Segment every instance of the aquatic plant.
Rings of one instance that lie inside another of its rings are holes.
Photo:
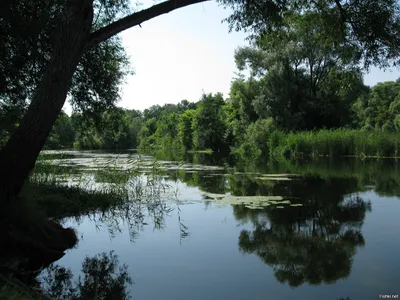
[[[363,158],[368,157],[384,158],[385,157],[398,157],[400,154],[400,133],[377,131],[369,131],[342,129],[325,130],[289,133],[285,134],[281,133],[272,133],[269,141],[270,155],[274,157],[298,158],[305,157],[310,157],[314,158],[321,157],[327,157],[354,156]]]

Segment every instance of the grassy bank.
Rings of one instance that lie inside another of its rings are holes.
[[[67,178],[72,175],[70,169],[52,164],[50,160],[41,158],[38,162],[29,179],[18,198],[0,212],[0,242],[8,247],[2,247],[0,254],[0,276],[8,280],[0,280],[0,299],[40,299],[41,294],[31,290],[30,282],[37,276],[36,271],[63,256],[64,251],[75,246],[78,240],[75,230],[71,228],[64,228],[60,225],[64,217],[78,217],[99,212],[104,222],[115,217],[125,218],[131,226],[132,231],[144,222],[144,212],[151,209],[155,218],[162,222],[163,212],[167,210],[160,199],[162,194],[167,188],[162,180],[162,173],[157,163],[153,163],[146,168],[144,176],[137,166],[126,169],[119,169],[111,163],[108,167],[93,171],[92,177],[96,180],[100,180],[101,184],[89,183],[84,180],[68,183]]]
[[[315,157],[338,157],[345,156],[386,158],[387,157],[400,157],[400,133],[375,131],[368,131],[339,129],[337,130],[324,130],[309,132],[286,133],[275,131],[270,134],[268,142],[269,155],[275,158],[283,157],[288,158]]]

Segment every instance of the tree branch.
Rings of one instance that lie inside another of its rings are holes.
[[[169,0],[153,6],[149,8],[130,15],[112,23],[92,33],[89,38],[87,45],[88,48],[107,39],[125,30],[138,25],[153,18],[170,12],[176,9],[180,8],[194,4],[204,2],[210,0]]]
[[[356,24],[349,18],[346,11],[343,7],[340,2],[340,0],[335,0],[335,3],[338,8],[341,15],[342,23],[349,23],[352,28],[352,29],[354,33],[356,37],[357,35],[358,29]]]

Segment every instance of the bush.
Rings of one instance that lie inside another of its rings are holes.
[[[268,142],[270,134],[276,129],[276,127],[272,119],[268,117],[268,119],[257,120],[256,122],[249,125],[246,130],[244,136],[244,142],[235,152],[239,154],[241,157],[245,158],[249,157],[253,158],[257,158],[264,154],[269,154],[269,144]]]
[[[399,154],[400,133],[393,133],[378,131],[369,131],[357,130],[340,129],[336,130],[324,130],[308,132],[286,133],[288,134],[276,133],[270,136],[270,148],[280,150],[270,151],[270,155],[274,157],[281,156],[294,158],[306,156],[311,157],[327,156],[332,157],[346,156],[369,157],[397,157]]]

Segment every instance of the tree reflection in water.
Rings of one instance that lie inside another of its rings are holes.
[[[339,279],[349,276],[352,265],[352,259],[357,249],[365,244],[361,231],[366,212],[371,210],[371,204],[361,198],[356,194],[350,194],[356,186],[356,182],[342,179],[303,178],[289,182],[278,182],[270,186],[270,193],[290,197],[296,197],[303,206],[280,208],[276,206],[269,206],[261,210],[255,210],[240,206],[234,206],[233,208],[236,219],[240,221],[252,221],[254,228],[250,230],[243,230],[239,237],[239,247],[242,252],[256,254],[267,264],[273,267],[277,280],[282,283],[288,283],[292,288],[307,283],[314,285],[325,283],[333,283]]]
[[[82,264],[82,276],[79,276],[77,280],[73,281],[73,276],[71,270],[57,265],[52,265],[43,272],[40,279],[43,292],[55,300],[85,300],[89,299],[108,300],[124,300],[131,299],[127,287],[133,283],[131,278],[128,273],[126,264],[120,265],[118,258],[113,252],[107,253],[104,252],[93,257],[86,257]]]

